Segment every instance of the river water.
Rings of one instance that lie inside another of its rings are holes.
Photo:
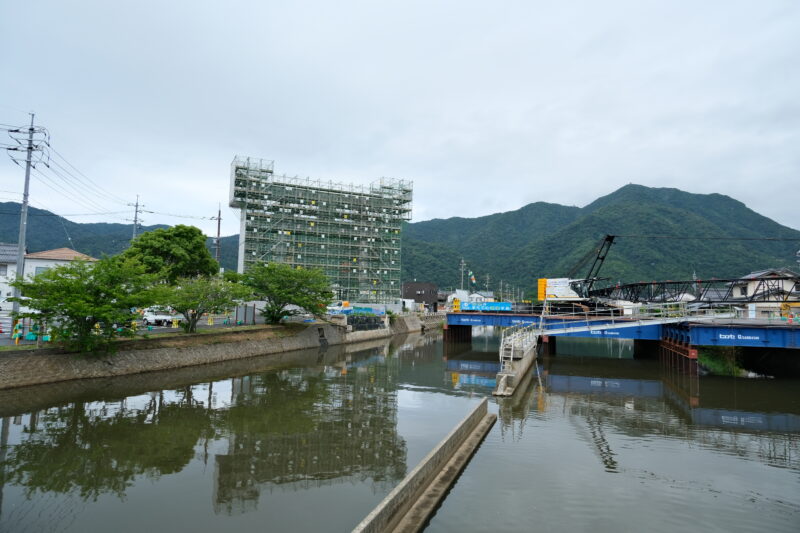
[[[137,531],[349,531],[483,398],[491,394],[497,365],[497,335],[489,328],[475,336],[471,345],[445,345],[437,334],[400,337],[384,342],[291,353],[143,375],[0,391],[0,531],[132,532]],[[559,340],[557,355],[543,357],[527,388],[515,400],[489,401],[499,419],[427,527],[427,531],[800,531],[800,381],[786,379],[690,378],[653,361],[633,360],[630,344]]]

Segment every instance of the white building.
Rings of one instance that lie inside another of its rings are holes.
[[[69,248],[60,248],[56,249],[26,254],[24,274],[26,278],[32,277],[48,270],[53,267],[69,263],[76,260],[93,261],[97,261],[97,259]]]
[[[6,310],[5,308],[9,306],[6,301],[12,294],[12,289],[9,283],[14,280],[16,275],[17,244],[0,243],[0,310]]]
[[[781,316],[782,312],[788,309],[787,305],[796,304],[800,299],[800,274],[785,268],[769,269],[750,273],[737,282],[732,283],[731,294],[731,301],[751,302],[747,306],[747,317],[752,318],[772,318]]]
[[[69,248],[57,249],[31,253],[25,255],[25,263],[24,274],[26,278],[30,278],[55,266],[69,263],[75,260],[97,261],[97,259]],[[9,312],[11,305],[6,300],[13,295],[13,288],[9,285],[16,279],[17,267],[17,244],[0,243],[0,310]]]

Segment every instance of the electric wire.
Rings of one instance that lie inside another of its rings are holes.
[[[68,171],[61,165],[57,161],[53,160],[54,163],[71,175],[80,181],[83,181],[93,187],[102,194],[116,202],[126,204],[125,200],[111,192],[104,189],[93,180],[87,176],[71,163],[59,152],[51,146],[50,149],[53,153],[80,176],[84,179],[81,180]]]
[[[80,187],[68,177],[63,175],[62,173],[56,170],[52,166],[48,166],[47,170],[54,175],[64,182],[68,186],[76,188],[75,192],[80,195],[85,201],[85,202],[95,206],[95,207],[101,211],[108,210],[107,206],[103,205],[89,197],[84,194]]]
[[[681,236],[659,235],[633,235],[613,235],[618,238],[636,238],[659,239],[682,240],[726,240],[749,241],[791,241],[793,242],[800,241],[800,237],[793,238],[775,237],[748,237],[714,236]]]
[[[216,217],[210,217],[190,215],[184,215],[169,213],[155,211],[149,210],[143,210],[142,208],[141,212],[161,215],[163,216],[167,216],[179,218],[193,219],[200,220],[216,220]]]
[[[43,174],[39,169],[34,167],[31,170],[32,175],[38,177],[39,182],[58,193],[63,195],[70,200],[91,212],[98,213],[108,210],[103,207],[98,208],[96,204],[92,205],[64,187],[51,178]]]

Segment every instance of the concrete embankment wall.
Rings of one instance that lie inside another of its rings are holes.
[[[469,415],[464,418],[383,500],[353,531],[361,533],[375,533],[392,530],[404,517],[407,512],[471,434],[488,415],[488,401],[484,398]]]
[[[79,355],[59,353],[55,350],[23,351],[0,354],[0,389],[90,378],[99,378],[165,370],[319,347],[323,344],[336,345],[386,338],[398,333],[420,331],[420,322],[399,317],[391,328],[346,333],[342,328],[326,324],[313,324],[294,335],[287,335],[286,331],[278,328],[272,329],[216,332],[195,337],[177,337],[163,340],[156,338],[122,342],[117,353],[99,358],[86,358]]]
[[[208,383],[235,377],[247,376],[284,368],[297,367],[346,367],[350,354],[380,350],[382,354],[389,343],[399,346],[420,334],[412,334],[325,347],[319,346],[313,348],[216,362],[208,364],[185,366],[173,369],[89,379],[64,381],[4,389],[0,389],[0,418],[34,411],[84,398],[96,400],[116,400],[150,391],[181,388],[191,383]]]

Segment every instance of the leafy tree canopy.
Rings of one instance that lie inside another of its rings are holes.
[[[153,277],[146,274],[143,265],[131,258],[118,256],[111,258],[104,258],[96,262],[76,261],[50,269],[30,279],[12,283],[21,289],[21,304],[33,311],[21,314],[46,325],[49,333],[54,341],[60,342],[68,348],[88,352],[108,349],[112,340],[118,336],[133,336],[133,331],[128,327],[136,318],[135,309],[152,305],[153,295],[149,289]]]
[[[218,272],[219,266],[206,247],[206,238],[198,228],[184,225],[179,225],[166,229],[158,229],[140,235],[122,255],[137,259],[143,264],[147,272],[157,275],[172,284],[179,278],[214,274]]]
[[[276,324],[285,316],[293,315],[303,312],[297,309],[289,309],[289,305],[294,305],[316,316],[324,313],[326,307],[331,301],[333,296],[328,279],[322,271],[309,269],[297,269],[285,264],[277,263],[262,264],[252,266],[249,271],[244,274],[244,283],[253,289],[255,296],[267,302],[262,312],[267,323]]]
[[[195,332],[198,321],[204,313],[215,313],[224,312],[251,295],[251,288],[217,278],[199,277],[177,279],[175,285],[156,288],[157,299],[160,304],[166,305],[183,315],[185,320],[184,327],[187,332]]]

